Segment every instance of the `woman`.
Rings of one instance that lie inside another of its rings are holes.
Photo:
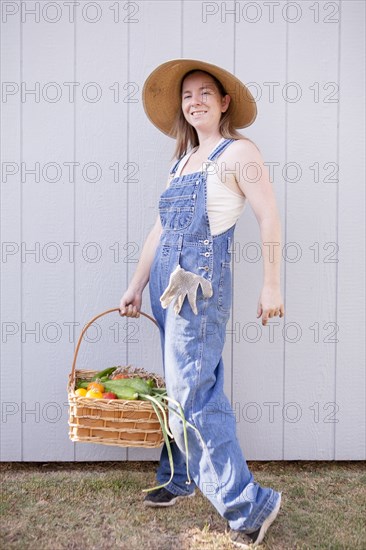
[[[120,314],[138,318],[144,288],[149,280],[151,308],[160,330],[165,380],[168,394],[181,404],[186,418],[200,431],[201,440],[193,429],[187,429],[189,454],[189,472],[194,482],[187,484],[184,437],[181,419],[175,415],[169,415],[169,424],[174,437],[172,448],[174,464],[174,477],[170,483],[146,496],[144,503],[150,506],[166,506],[174,504],[180,497],[194,495],[196,485],[227,521],[231,539],[240,549],[259,544],[279,511],[282,494],[256,483],[248,467],[236,436],[236,421],[229,402],[223,391],[224,373],[222,354],[225,338],[225,328],[230,315],[232,291],[231,284],[231,255],[235,224],[248,198],[260,225],[263,242],[280,242],[280,225],[274,197],[260,153],[256,146],[235,130],[252,124],[256,116],[256,105],[248,89],[234,76],[217,66],[196,60],[179,59],[164,63],[155,69],[146,80],[143,90],[144,108],[148,117],[161,131],[177,139],[175,156],[178,160],[172,168],[166,189],[160,196],[158,216],[154,227],[146,239],[136,271],[120,303]],[[263,247],[265,276],[257,312],[264,326],[269,317],[285,315],[280,290],[280,258],[278,245],[270,259],[267,247]],[[171,477],[166,445],[163,445],[156,479],[163,485]],[[249,178],[246,163],[257,168],[259,176]]]

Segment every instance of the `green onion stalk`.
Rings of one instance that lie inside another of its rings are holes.
[[[174,473],[174,465],[169,437],[173,438],[173,436],[169,429],[165,408],[166,407],[181,419],[183,423],[183,428],[186,458],[187,479],[186,484],[190,484],[191,480],[189,472],[189,460],[188,449],[187,426],[196,431],[203,443],[202,437],[198,429],[186,420],[181,404],[166,394],[166,389],[153,388],[154,395],[139,394],[139,398],[150,401],[159,420],[162,430],[163,436],[167,449],[171,471],[170,479],[165,483],[151,488],[141,490],[144,492],[149,492],[164,487],[169,484],[173,477]],[[178,413],[177,411],[166,403],[162,404],[163,400],[176,406],[179,411]]]

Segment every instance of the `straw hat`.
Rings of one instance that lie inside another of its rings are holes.
[[[255,101],[248,88],[237,78],[229,72],[215,65],[200,60],[186,59],[182,58],[170,60],[160,65],[147,77],[142,90],[142,97],[144,109],[151,122],[164,133],[175,139],[172,127],[177,112],[181,107],[181,100],[180,89],[182,78],[188,71],[195,69],[206,71],[216,77],[222,84],[225,90],[231,96],[233,124],[235,128],[244,128],[253,123],[257,115],[257,109]]]

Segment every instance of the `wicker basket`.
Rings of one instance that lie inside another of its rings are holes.
[[[119,307],[105,311],[89,321],[82,331],[76,346],[72,368],[67,386],[69,409],[69,436],[72,441],[92,443],[125,447],[146,447],[150,448],[162,446],[164,439],[159,420],[150,402],[141,400],[105,399],[94,399],[75,395],[75,387],[77,379],[90,379],[99,371],[83,370],[75,370],[76,360],[83,335],[92,323],[100,317],[112,312],[119,312]],[[138,376],[142,378],[153,378],[158,388],[166,387],[164,379],[154,373],[150,373],[140,368],[134,368],[128,365],[121,370],[132,376]],[[145,316],[157,325],[154,318],[140,311],[140,315]]]

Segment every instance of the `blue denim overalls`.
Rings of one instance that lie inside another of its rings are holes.
[[[189,472],[194,483],[186,484],[187,478],[182,420],[175,415],[169,414],[169,425],[174,437],[172,448],[174,464],[174,478],[165,488],[174,494],[185,495],[192,493],[196,485],[225,519],[232,529],[250,531],[256,530],[275,507],[279,494],[271,488],[265,488],[256,483],[249,469],[236,436],[236,420],[229,401],[223,391],[224,371],[222,352],[225,340],[225,329],[230,313],[232,295],[231,276],[231,246],[235,225],[219,235],[211,236],[207,209],[207,162],[202,171],[173,178],[169,187],[160,195],[159,210],[163,230],[150,271],[149,287],[152,312],[159,326],[162,349],[164,374],[168,395],[178,401],[182,406],[186,419],[198,429],[203,439],[204,445],[195,431],[187,427],[189,455]],[[185,270],[203,277],[211,282],[213,292],[210,298],[204,297],[200,285],[197,290],[196,302],[198,314],[194,313],[186,297],[178,315],[174,311],[172,302],[165,310],[159,300],[169,282],[169,277],[178,265]],[[165,483],[170,478],[171,472],[165,443],[161,453],[157,477],[159,483]],[[234,139],[224,139],[210,155],[208,161],[214,162]],[[170,173],[174,176],[181,158],[179,159]]]

